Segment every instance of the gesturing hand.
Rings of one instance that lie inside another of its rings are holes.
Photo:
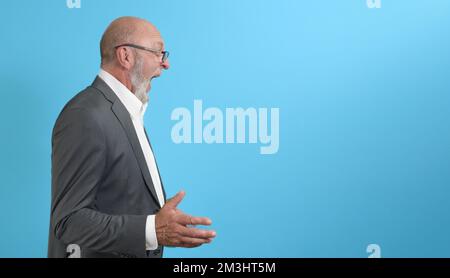
[[[178,204],[181,202],[185,195],[185,192],[179,191],[174,197],[167,201],[161,209],[155,216],[156,233],[158,244],[166,246],[188,247],[190,248],[199,246],[205,243],[209,243],[216,235],[215,231],[198,229],[192,226],[199,225],[211,225],[211,219],[204,217],[196,217],[188,215],[177,209]]]

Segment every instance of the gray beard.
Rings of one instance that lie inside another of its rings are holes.
[[[144,104],[148,102],[148,100],[147,87],[150,81],[144,78],[142,73],[143,71],[143,60],[138,58],[131,72],[131,83],[134,89],[134,93],[137,98]]]

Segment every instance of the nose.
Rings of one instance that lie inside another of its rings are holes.
[[[166,59],[165,61],[161,63],[161,67],[166,70],[169,69],[170,66],[169,59]]]

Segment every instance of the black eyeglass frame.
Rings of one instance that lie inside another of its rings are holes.
[[[125,43],[127,44],[122,44],[114,47],[116,49],[120,47],[130,47],[147,51],[157,54],[161,55],[162,53],[161,62],[163,63],[166,61],[169,56],[169,52],[167,51],[161,51],[153,49],[138,45],[129,43]]]

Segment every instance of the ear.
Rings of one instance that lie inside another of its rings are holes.
[[[135,61],[133,51],[128,47],[118,47],[115,52],[117,63],[122,67],[127,70],[130,70],[133,66]]]

